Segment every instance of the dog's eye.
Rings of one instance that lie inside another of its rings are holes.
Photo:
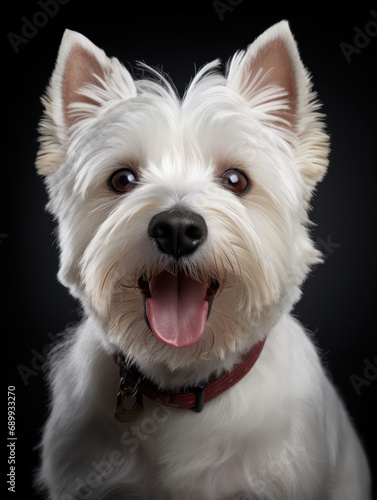
[[[249,185],[249,183],[245,175],[241,172],[234,169],[225,171],[222,177],[223,181],[225,187],[230,190],[236,194],[239,194],[245,191]]]
[[[127,169],[122,169],[115,172],[110,179],[109,182],[110,187],[117,192],[122,193],[128,192],[135,186],[136,180],[136,176],[131,170]]]

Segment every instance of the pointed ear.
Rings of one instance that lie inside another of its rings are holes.
[[[284,138],[291,142],[294,151],[297,164],[310,196],[317,182],[321,180],[327,168],[329,147],[328,135],[324,132],[323,117],[318,111],[319,105],[313,92],[309,74],[303,65],[294,39],[291,32],[287,21],[281,21],[267,30],[254,41],[245,51],[236,53],[229,65],[227,75],[227,85],[239,93],[246,101],[249,108],[255,112],[260,119],[270,126],[275,128]]]
[[[38,173],[45,175],[55,172],[64,158],[64,151],[71,133],[75,126],[85,119],[95,116],[100,108],[110,101],[128,99],[136,94],[135,85],[129,73],[116,58],[108,58],[103,50],[99,49],[84,36],[74,31],[66,30],[62,39],[55,67],[45,95],[42,99],[44,110],[39,129],[40,133],[40,147],[36,163]]]

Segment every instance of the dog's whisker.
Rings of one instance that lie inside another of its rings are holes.
[[[212,340],[211,345],[205,352],[204,350],[204,346],[203,346],[201,351],[198,356],[197,359],[209,359],[210,355],[213,350],[215,343],[215,334],[211,326],[209,326],[208,331],[208,335]]]

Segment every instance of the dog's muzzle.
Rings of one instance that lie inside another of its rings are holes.
[[[138,283],[144,297],[145,317],[148,325],[158,340],[172,347],[186,347],[197,342],[202,336],[214,297],[219,287],[216,277],[208,277],[201,280],[195,279],[187,274],[184,270],[184,258],[194,253],[207,238],[208,230],[204,218],[199,214],[185,210],[175,209],[159,213],[152,218],[148,227],[148,235],[156,244],[156,251],[170,257],[174,268],[166,269],[148,278],[143,276],[139,278]]]

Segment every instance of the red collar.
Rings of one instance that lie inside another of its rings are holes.
[[[120,368],[121,382],[118,397],[118,406],[116,412],[116,418],[121,421],[127,421],[135,419],[142,409],[142,401],[141,394],[159,403],[173,408],[190,409],[196,412],[200,412],[204,404],[218,396],[241,380],[250,370],[257,360],[263,348],[265,339],[256,344],[248,353],[244,355],[241,361],[231,372],[227,372],[216,378],[211,378],[208,382],[198,385],[190,390],[180,392],[160,391],[154,383],[146,379],[134,366],[130,366],[126,364],[122,356],[114,355],[114,359]],[[126,398],[126,405],[124,398]]]

